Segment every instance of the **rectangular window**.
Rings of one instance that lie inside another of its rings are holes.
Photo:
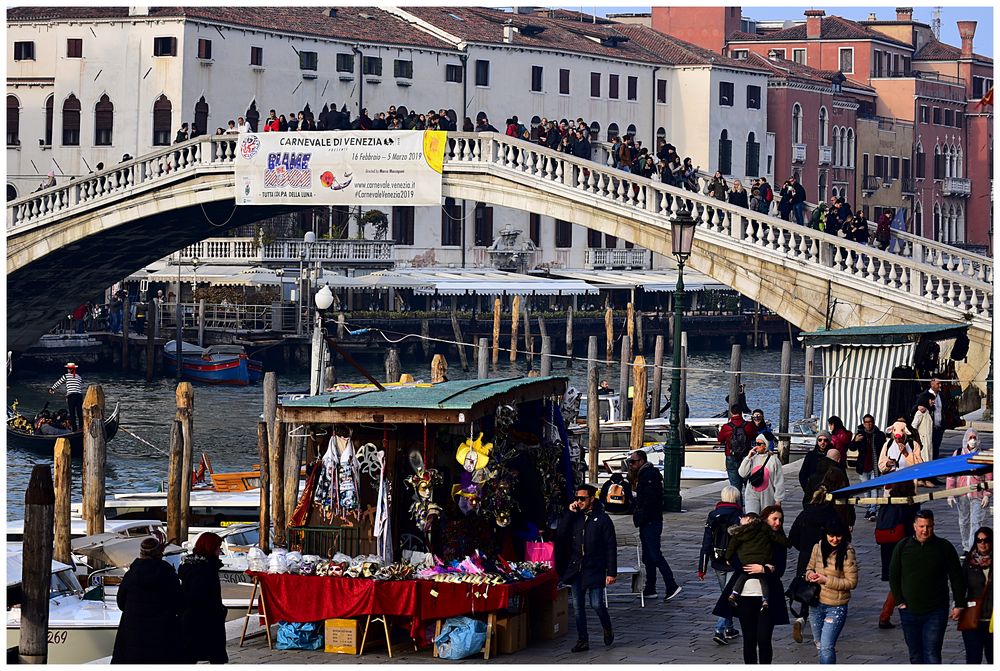
[[[570,71],[567,69],[559,69],[559,93],[567,96],[570,92]]]
[[[62,142],[63,146],[80,146],[80,113],[78,109],[75,111],[69,111],[64,109],[62,117],[63,127],[63,131]]]
[[[159,37],[154,38],[153,49],[153,55],[159,57],[172,56],[176,56],[177,46],[177,39],[174,37]]]
[[[362,61],[362,75],[382,76],[382,59],[379,57],[371,57],[365,56]]]
[[[204,60],[211,60],[212,56],[212,41],[207,39],[199,38],[198,45],[197,58]]]
[[[80,38],[69,38],[67,41],[67,58],[83,58],[83,40]]]
[[[444,206],[442,210],[441,229],[441,242],[442,246],[461,246],[462,220],[462,211],[460,206],[456,204],[453,198],[446,198]]]
[[[911,163],[910,159],[902,158],[901,161],[901,174],[904,179],[911,178]]]
[[[486,60],[475,60],[475,85],[486,87],[490,85],[490,62]]]
[[[761,109],[761,86],[748,85],[746,88],[747,104],[747,109]]]
[[[933,164],[933,179],[943,179],[945,176],[945,157],[943,154],[935,153]]]
[[[627,80],[627,100],[632,101],[636,101],[637,97],[638,77],[634,76],[629,76]]]
[[[954,119],[956,129],[957,128],[963,128],[963,122],[964,114],[960,111],[956,111]]]
[[[532,66],[531,75],[531,92],[543,92],[543,66]]]
[[[529,213],[529,237],[536,247],[541,247],[541,215],[534,213]]]
[[[853,58],[854,52],[853,48],[839,48],[839,70],[845,74],[853,74]]]
[[[355,69],[354,54],[338,53],[336,56],[336,72],[353,73]]]
[[[914,178],[925,178],[925,164],[926,160],[924,152],[917,152],[914,156]]]
[[[665,104],[667,101],[667,81],[658,79],[657,82],[657,103]]]
[[[973,76],[972,98],[979,100],[993,87],[993,79],[979,76]]]
[[[719,83],[719,102],[720,106],[733,106],[734,102],[734,83],[723,81]]]
[[[882,77],[882,67],[881,52],[878,50],[874,50],[872,58],[872,76],[876,78]]]
[[[392,238],[397,245],[413,246],[414,242],[414,218],[415,208],[411,206],[397,206],[393,208],[392,223]]]
[[[300,70],[316,71],[318,68],[318,53],[309,51],[299,51]]]
[[[16,146],[20,144],[19,137],[19,117],[20,109],[17,101],[9,97],[7,100],[7,119],[6,142],[7,146]]]
[[[869,154],[865,152],[862,156],[862,177],[868,177],[870,173],[869,172]]]
[[[398,78],[404,78],[413,79],[413,64],[412,60],[404,60],[394,59],[394,76]]]
[[[445,80],[446,82],[461,83],[463,82],[463,71],[461,65],[453,64],[446,64]]]
[[[900,177],[900,161],[899,157],[891,157],[890,162],[890,174],[893,179],[898,180]]]
[[[932,107],[932,121],[934,125],[942,125],[942,119],[941,108],[937,107]]]
[[[493,244],[493,208],[478,203],[475,209],[475,229],[474,233],[476,246],[488,247]]]
[[[609,83],[608,94],[610,99],[619,99],[619,75],[615,74],[609,74]]]
[[[565,221],[556,219],[555,234],[555,248],[572,248],[572,223]]]
[[[770,49],[768,52],[768,59],[777,59],[786,60],[786,49]]]
[[[738,60],[744,60],[748,58],[749,54],[749,50],[745,49],[736,49],[731,52],[731,57]]]
[[[14,42],[14,61],[29,60],[35,60],[35,55],[34,42],[30,41]]]
[[[954,126],[954,110],[945,108],[944,113],[944,126]]]
[[[262,47],[253,47],[252,45],[250,53],[250,65],[254,66],[263,67],[263,56],[262,58],[263,51]]]
[[[928,124],[930,121],[929,113],[929,109],[927,105],[920,105],[920,115],[919,117],[920,123]]]
[[[591,72],[591,88],[590,95],[595,98],[599,98],[601,94],[600,92],[601,84],[601,74],[597,72]]]
[[[597,248],[601,248],[603,244],[603,237],[600,232],[590,228],[587,228],[587,246],[592,249]]]
[[[793,59],[794,62],[800,64],[806,64],[806,49],[792,49]]]

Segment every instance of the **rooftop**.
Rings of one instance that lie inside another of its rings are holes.
[[[910,48],[909,44],[895,39],[855,21],[834,15],[822,17],[820,40],[874,40],[903,47]],[[763,39],[770,42],[787,41],[803,41],[807,39],[807,25],[803,23],[767,34]],[[738,32],[730,35],[729,40],[736,41],[752,39],[757,40],[762,39],[757,36]]]

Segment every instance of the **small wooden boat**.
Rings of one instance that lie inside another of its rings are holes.
[[[246,385],[260,381],[263,376],[263,367],[260,362],[250,359],[241,345],[215,345],[205,348],[186,342],[181,342],[181,376],[186,379],[213,384]],[[169,374],[177,371],[177,346],[175,340],[170,340],[164,347],[163,354],[164,368]]]
[[[60,435],[43,435],[32,433],[28,433],[17,428],[19,418],[27,421],[30,427],[30,421],[18,413],[8,408],[7,427],[7,445],[14,448],[49,455],[53,454],[56,441],[59,437],[69,439],[71,450],[71,455],[75,457],[83,457],[83,430]],[[116,403],[114,408],[105,420],[105,435],[106,441],[112,440],[117,433],[120,419],[120,405]]]

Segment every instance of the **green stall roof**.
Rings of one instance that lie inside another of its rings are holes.
[[[448,381],[431,385],[388,387],[382,392],[376,388],[329,393],[283,401],[279,407],[280,421],[300,423],[350,423],[354,422],[395,423],[421,423],[426,419],[430,423],[462,423],[472,421],[492,412],[501,404],[540,400],[552,395],[561,395],[565,390],[568,378],[560,376],[533,377],[520,377]]]
[[[800,334],[800,338],[805,345],[814,346],[839,345],[887,345],[917,342],[925,338],[940,340],[958,337],[967,331],[969,325],[963,324],[911,324],[904,325],[853,327],[840,329],[824,330]]]

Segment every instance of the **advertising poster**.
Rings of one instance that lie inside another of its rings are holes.
[[[440,205],[442,196],[442,167],[447,135],[446,131],[355,131],[335,132],[312,131],[306,132],[241,133],[237,142],[235,168],[235,200],[238,205],[331,205],[406,206]]]

